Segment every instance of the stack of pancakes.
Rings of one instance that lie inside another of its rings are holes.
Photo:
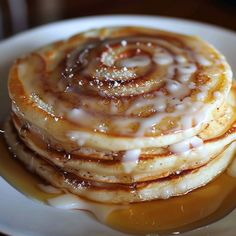
[[[232,82],[232,72],[224,57],[209,44],[196,37],[151,29],[135,27],[116,27],[92,30],[76,35],[65,41],[53,43],[17,60],[11,69],[9,79],[9,92],[12,103],[12,118],[5,124],[5,135],[12,152],[31,170],[54,186],[91,200],[108,203],[118,203],[137,202],[158,199],[163,199],[183,194],[204,185],[213,179],[227,167],[233,155],[236,136],[235,112],[236,106],[236,87]]]

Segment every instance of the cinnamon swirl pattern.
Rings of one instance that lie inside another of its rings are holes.
[[[11,121],[6,122],[6,139],[15,154],[23,163],[50,183],[55,186],[95,201],[117,203],[137,202],[180,195],[206,184],[226,168],[232,157],[236,135],[235,124],[235,85],[232,86],[232,72],[224,57],[209,44],[196,37],[151,29],[135,27],[118,27],[93,30],[76,35],[65,41],[53,43],[17,60],[11,69],[9,79],[9,92],[12,103]]]

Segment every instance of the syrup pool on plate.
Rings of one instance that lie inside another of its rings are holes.
[[[103,204],[87,201],[69,193],[62,192],[54,187],[48,185],[37,176],[27,171],[10,153],[6,145],[2,133],[0,136],[0,148],[1,152],[0,159],[0,175],[16,188],[29,197],[54,206],[65,209],[81,209],[91,212],[98,220],[115,229],[123,232],[142,235],[150,233],[167,234],[188,231],[204,226],[220,219],[230,212],[235,208],[236,202],[235,200],[236,190],[236,161],[233,161],[230,167],[213,181],[206,185],[183,196],[175,197],[165,200],[159,200],[141,203],[136,203],[125,205],[115,205]]]

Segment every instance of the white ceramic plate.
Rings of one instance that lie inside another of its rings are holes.
[[[97,27],[121,25],[137,25],[157,28],[189,34],[198,35],[210,42],[214,45],[225,55],[233,70],[236,71],[236,49],[235,45],[236,39],[236,33],[217,27],[210,25],[172,18],[157,17],[139,16],[96,16],[70,20],[47,25],[22,33],[0,43],[0,122],[3,122],[9,110],[9,102],[6,85],[7,81],[7,75],[9,66],[15,58],[32,50],[53,41],[66,38],[78,32]],[[83,212],[79,211],[66,211],[53,208],[33,201],[27,198],[13,188],[0,177],[0,231],[16,236],[49,236],[53,235],[62,236],[83,236],[87,235],[106,236],[120,236],[124,234],[112,230],[96,221]],[[183,234],[186,236],[214,235],[215,236],[235,236],[236,228],[235,222],[236,220],[236,209],[230,215],[219,221],[206,227],[190,232]]]

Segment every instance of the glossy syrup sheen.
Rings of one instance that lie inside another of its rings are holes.
[[[31,172],[24,168],[24,166],[17,160],[11,154],[8,149],[5,141],[3,135],[0,134],[0,154],[1,152],[0,159],[0,176],[1,176],[9,183],[21,192],[22,192],[26,195],[34,199],[39,200],[45,202],[50,198],[57,196],[59,194],[55,194],[47,193],[41,190],[38,186],[41,183],[45,183],[41,178],[31,173]]]
[[[235,208],[236,202],[235,198],[236,192],[236,178],[230,176],[225,172],[218,177],[206,186],[180,197],[174,197],[167,200],[159,200],[142,203],[132,204],[120,208],[118,207],[109,213],[105,221],[106,224],[113,228],[124,232],[136,234],[158,233],[159,234],[174,233],[192,230],[192,229],[206,225],[223,217]],[[16,188],[31,198],[36,199],[45,203],[50,199],[58,196],[58,194],[47,193],[38,188],[39,184],[46,183],[38,177],[27,170],[16,160],[12,156],[9,152],[2,135],[0,135],[0,149],[1,153],[0,158],[0,175]]]

